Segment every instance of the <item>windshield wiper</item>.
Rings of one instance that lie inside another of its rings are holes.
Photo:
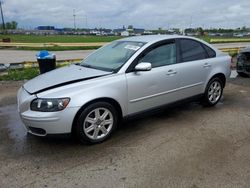
[[[87,68],[97,69],[96,68],[88,64],[81,64],[79,65]]]
[[[89,68],[100,70],[108,72],[112,72],[115,70],[112,69],[100,67],[93,66],[88,64],[79,64],[79,65],[84,67]]]

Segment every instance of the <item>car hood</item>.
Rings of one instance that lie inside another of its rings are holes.
[[[92,79],[110,74],[112,73],[104,71],[103,71],[95,69],[83,67],[78,65],[72,65],[65,67],[54,70],[44,74],[38,76],[24,84],[24,89],[31,94],[35,94],[51,89],[65,85],[86,80]]]

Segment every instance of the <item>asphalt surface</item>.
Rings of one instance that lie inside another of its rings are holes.
[[[36,61],[36,57],[35,56],[37,52],[36,51],[10,50],[0,50],[0,64],[20,63],[30,61]],[[58,61],[59,60],[66,60],[79,59],[83,59],[92,52],[94,51],[92,50],[76,50],[74,51],[56,51],[51,53],[54,53],[56,56]],[[250,46],[250,43],[246,42],[244,43],[230,43],[216,44],[212,44],[217,48],[234,48]]]
[[[9,83],[1,82],[0,87],[2,95],[0,99],[0,139],[0,183],[1,187],[101,187],[138,187],[211,188],[249,188],[250,182],[250,84],[250,78],[242,78],[236,77],[227,84],[222,101],[215,108],[205,108],[196,103],[187,103],[179,106],[168,108],[162,112],[145,118],[124,123],[107,142],[97,145],[82,145],[70,139],[48,138],[39,138],[26,134],[18,115],[14,98],[11,100],[21,82]],[[8,93],[4,96],[3,89],[9,86]],[[9,97],[9,102],[6,103],[5,97]]]
[[[0,64],[22,63],[23,62],[32,62],[36,61],[36,53],[38,53],[38,51],[34,51],[18,50],[0,50]],[[74,50],[72,51],[54,51],[50,52],[53,53],[56,55],[56,59],[59,60],[66,60],[79,59],[83,59],[92,52],[94,51],[92,50]]]

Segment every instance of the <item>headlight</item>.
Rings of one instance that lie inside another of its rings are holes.
[[[30,106],[31,110],[35,111],[48,112],[60,111],[64,109],[65,109],[68,104],[70,100],[69,98],[51,99],[46,99],[38,98],[32,101]]]

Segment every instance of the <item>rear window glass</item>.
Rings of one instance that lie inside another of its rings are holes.
[[[209,58],[217,57],[216,56],[216,55],[215,51],[206,45],[203,45],[203,46],[207,52]]]
[[[205,59],[207,58],[207,54],[203,47],[202,47],[201,43],[198,42],[190,39],[181,39],[180,42],[181,49],[182,61],[184,62],[200,60]]]

